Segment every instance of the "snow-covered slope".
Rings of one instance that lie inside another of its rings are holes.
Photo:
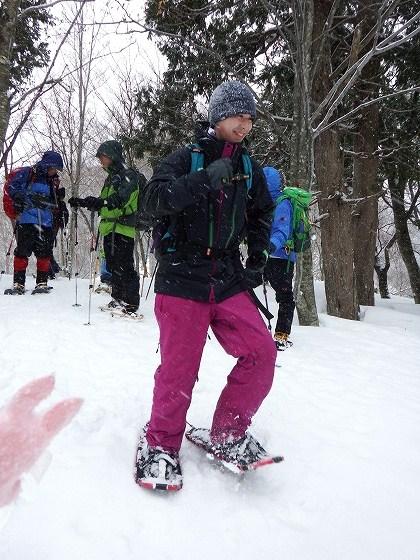
[[[74,280],[58,279],[50,295],[0,296],[0,329],[1,349],[0,404],[28,380],[51,373],[56,375],[56,389],[46,405],[68,396],[83,396],[85,403],[75,420],[55,440],[48,453],[27,478],[22,495],[10,510],[10,518],[0,534],[0,558],[6,560],[183,560],[278,558],[284,560],[417,560],[420,556],[419,522],[420,506],[420,307],[403,298],[379,301],[376,308],[365,308],[363,321],[357,323],[320,315],[321,328],[293,327],[294,348],[279,355],[274,387],[254,420],[253,432],[270,451],[285,455],[285,462],[246,475],[243,479],[215,470],[201,452],[185,441],[181,453],[185,488],[179,493],[164,496],[137,488],[132,475],[137,433],[150,412],[154,370],[158,363],[158,332],[153,313],[153,296],[141,304],[146,318],[141,322],[112,318],[96,308],[108,301],[105,295],[93,295],[91,325],[86,325],[88,314],[88,282],[78,280],[80,307],[73,307],[75,292]],[[196,425],[208,427],[217,398],[233,363],[213,337],[207,343],[188,419]],[[320,311],[326,310],[321,284],[317,288]],[[0,294],[12,279],[3,276]]]

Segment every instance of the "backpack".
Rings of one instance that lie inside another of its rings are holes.
[[[172,252],[176,250],[175,244],[175,239],[176,217],[172,216],[165,216],[157,221],[154,226],[152,235],[153,239],[152,250],[155,254],[160,254],[162,249],[162,242],[165,241],[166,252]],[[190,173],[204,169],[204,153],[199,144],[191,144],[187,146],[191,152],[191,160]],[[252,165],[250,157],[247,153],[242,153],[242,161],[244,169],[244,174],[243,178],[246,180],[247,192],[252,186]]]
[[[277,204],[284,200],[289,200],[292,206],[292,225],[290,233],[290,237],[286,242],[285,246],[291,251],[298,253],[306,251],[310,246],[310,232],[309,209],[312,196],[310,192],[297,187],[286,187],[276,201]]]
[[[137,172],[139,182],[137,203],[136,220],[135,228],[139,231],[146,231],[153,227],[156,223],[156,219],[146,213],[142,205],[144,189],[147,183],[146,177],[136,169],[136,174]]]
[[[3,205],[6,216],[12,220],[17,219],[17,214],[14,208],[13,197],[17,192],[25,192],[32,176],[32,168],[23,167],[12,169],[7,176],[3,189]]]

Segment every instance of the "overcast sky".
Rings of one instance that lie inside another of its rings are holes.
[[[131,29],[141,29],[134,24],[117,23],[125,18],[124,7],[136,21],[143,21],[143,2],[139,0],[120,2],[116,0],[95,0],[84,7],[84,20],[86,24],[86,36],[90,35],[93,23],[102,23],[94,46],[98,57],[93,66],[96,92],[90,96],[91,106],[99,118],[104,118],[105,108],[99,99],[109,100],[118,89],[119,81],[118,75],[130,69],[130,75],[138,80],[142,78],[154,80],[164,72],[166,66],[164,57],[160,54],[156,46],[148,37],[146,33],[127,33]],[[54,6],[51,10],[57,24],[50,28],[45,38],[49,45],[52,58],[76,12],[78,4],[70,1]],[[62,48],[52,73],[53,78],[59,76],[75,67],[73,46],[74,38],[70,36]],[[25,130],[14,146],[14,160],[31,158],[31,133]],[[34,73],[31,81],[32,85],[39,83],[45,74],[45,68]]]

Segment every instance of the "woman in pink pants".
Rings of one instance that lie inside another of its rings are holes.
[[[159,262],[155,284],[156,299],[155,310],[160,330],[161,364],[156,371],[152,410],[144,444],[140,447],[137,460],[137,482],[147,488],[178,489],[183,484],[178,455],[186,425],[186,418],[209,326],[226,352],[238,359],[219,398],[208,435],[208,444],[227,460],[237,460],[239,453],[252,459],[250,450],[260,449],[259,444],[247,431],[253,417],[271,388],[276,356],[276,348],[259,313],[248,292],[262,282],[262,272],[267,260],[273,205],[261,168],[249,155],[242,142],[251,130],[256,111],[253,95],[245,83],[230,81],[218,85],[211,97],[209,107],[209,122],[204,124],[195,144],[177,150],[159,164],[145,190],[143,202],[145,212],[160,219],[155,231],[155,244]],[[247,238],[248,256],[244,270],[240,259],[239,246]]]

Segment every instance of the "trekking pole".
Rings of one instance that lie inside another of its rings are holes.
[[[98,247],[99,247],[99,243],[100,235],[99,227],[98,225],[96,236],[95,246],[94,251],[96,255],[95,262],[94,272],[93,283],[92,291],[94,292],[95,290],[96,277],[99,270],[100,262],[100,257]]]
[[[157,260],[152,274],[151,279],[146,295],[145,299],[147,300],[152,284],[157,270],[158,262]]]
[[[12,234],[11,238],[6,254],[5,265],[5,269],[1,270],[0,277],[5,274],[8,269],[8,263],[11,252],[11,250],[15,236],[17,228],[17,223],[15,223]]]
[[[147,262],[149,255],[150,249],[151,233],[147,236],[148,238],[146,252],[144,259],[143,270],[142,280],[140,294],[140,298],[144,297],[143,296],[143,293],[145,277],[148,276],[147,267]],[[141,245],[142,243],[142,238],[140,241]]]
[[[95,274],[96,270],[94,268],[93,263],[94,265],[93,255],[97,247],[97,240],[95,240],[94,230],[95,224],[94,225],[95,217],[95,211],[91,210],[90,224],[91,230],[90,256],[90,278],[89,289],[88,312],[88,322],[84,325],[90,325],[91,309],[91,301],[94,284]]]
[[[78,283],[77,283],[79,272],[78,267],[79,269],[78,248],[78,209],[76,206],[73,210],[74,214],[75,234],[74,250],[75,258],[75,302],[72,306],[76,307],[81,305],[78,302]]]
[[[263,279],[263,291],[265,299],[265,304],[267,309],[269,310],[268,304],[267,287],[267,283],[265,277]],[[271,324],[271,320],[270,316],[267,316],[268,322],[268,329],[270,332],[271,334],[272,329]]]
[[[69,230],[67,226],[62,232],[63,237],[64,235],[65,241],[65,247],[64,262],[64,266],[65,274],[68,275],[69,281],[71,277],[71,276],[69,264],[69,245],[70,241],[69,236]]]

